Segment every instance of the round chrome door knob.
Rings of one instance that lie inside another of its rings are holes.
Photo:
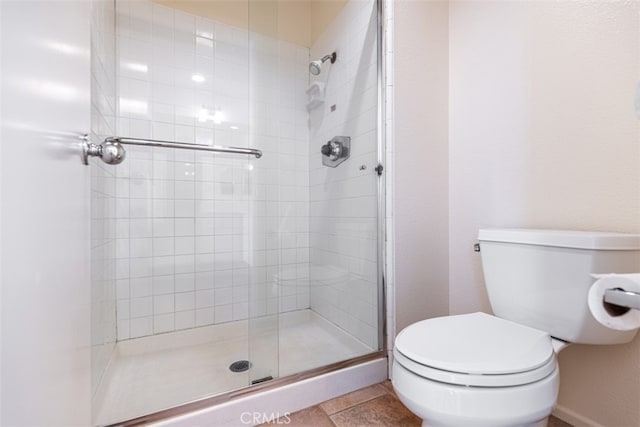
[[[120,143],[112,141],[106,140],[101,145],[102,148],[100,157],[105,163],[115,165],[120,164],[124,160],[126,156],[126,152]]]
[[[82,138],[82,147],[81,158],[83,164],[88,165],[88,157],[100,157],[106,164],[116,165],[121,163],[126,158],[126,152],[121,143],[110,138],[108,138],[102,143],[100,145],[91,143],[88,135],[84,135]]]

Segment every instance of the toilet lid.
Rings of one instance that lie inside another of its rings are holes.
[[[404,356],[415,363],[440,370],[456,373],[482,375],[500,375],[521,373],[534,370],[549,365],[550,361],[555,362],[553,349],[550,336],[545,332],[479,312],[470,314],[442,317],[421,321],[407,327],[396,337],[395,348]]]

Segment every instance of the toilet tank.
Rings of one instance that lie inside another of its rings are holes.
[[[587,297],[590,286],[596,281],[591,274],[626,273],[640,273],[640,235],[630,234],[576,231],[516,229],[481,229],[478,236],[486,287],[493,311],[496,316],[548,332],[551,336],[574,343],[593,344],[617,344],[631,341],[637,331],[619,331],[606,328],[595,320],[588,307]]]

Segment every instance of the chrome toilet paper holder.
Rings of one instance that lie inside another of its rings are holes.
[[[626,313],[631,309],[640,310],[640,293],[632,292],[619,288],[615,288],[611,289],[607,289],[604,293],[603,302],[606,304],[605,307],[610,314],[619,316]]]

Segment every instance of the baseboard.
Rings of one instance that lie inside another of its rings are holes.
[[[561,405],[557,405],[552,414],[556,417],[570,424],[575,427],[607,427],[600,424],[591,419],[577,413]]]

